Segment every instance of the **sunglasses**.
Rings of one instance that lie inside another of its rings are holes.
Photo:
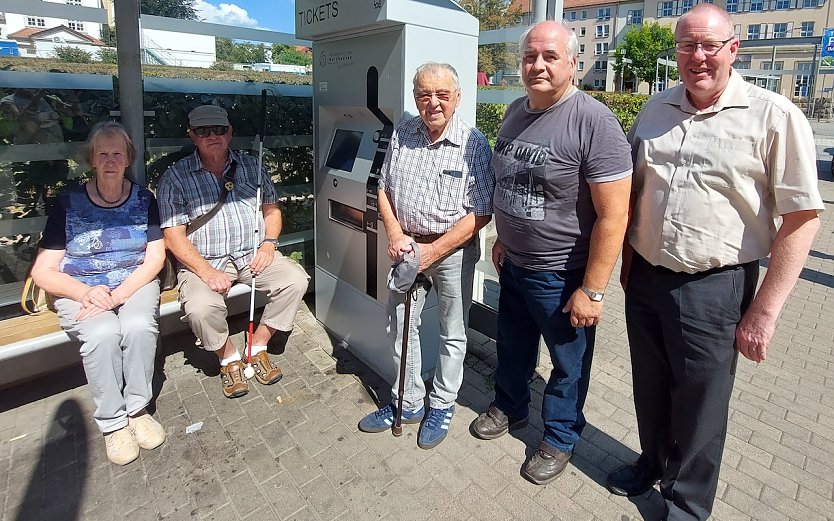
[[[204,138],[208,136],[213,133],[218,136],[222,136],[228,133],[229,129],[229,126],[219,125],[213,126],[207,126],[192,128],[190,130],[193,134],[200,138]]]

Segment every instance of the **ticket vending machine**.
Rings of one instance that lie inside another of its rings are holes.
[[[379,175],[393,130],[400,120],[417,115],[412,92],[412,79],[417,66],[429,61],[451,63],[460,75],[462,101],[456,112],[472,124],[475,120],[478,21],[451,0],[296,0],[296,37],[313,41],[314,178],[315,188],[315,286],[317,319],[353,353],[386,379],[393,382],[396,373],[386,333],[387,274],[392,263],[387,254],[387,236],[378,215],[377,196]],[[434,370],[439,339],[436,297],[431,292],[422,316],[423,373],[425,377]]]

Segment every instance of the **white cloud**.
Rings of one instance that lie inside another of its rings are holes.
[[[194,6],[198,14],[198,18],[207,22],[244,27],[250,27],[255,28],[259,27],[257,20],[249,16],[248,11],[235,4],[225,3],[221,3],[217,6],[203,0],[196,0]]]

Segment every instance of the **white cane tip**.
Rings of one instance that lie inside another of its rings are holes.
[[[255,375],[255,371],[254,369],[251,365],[247,365],[244,370],[243,374],[246,379],[250,379],[254,377]]]

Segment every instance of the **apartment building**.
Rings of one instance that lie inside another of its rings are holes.
[[[808,97],[808,90],[817,69],[819,46],[825,27],[834,27],[831,6],[834,0],[704,0],[724,6],[731,14],[735,23],[735,31],[742,43],[734,67],[749,81],[794,99]],[[614,50],[630,28],[649,22],[656,22],[674,29],[678,18],[702,0],[658,0],[638,1],[586,0],[564,0],[563,17],[577,34],[580,50],[577,59],[576,84],[585,88],[611,91],[618,90],[648,92],[649,86],[646,82],[636,86],[628,71],[621,77],[615,66]],[[817,97],[829,97],[834,89],[834,70],[821,69],[817,78],[815,91]],[[552,2],[547,11],[549,19],[554,17]],[[530,5],[528,0],[521,5]]]

